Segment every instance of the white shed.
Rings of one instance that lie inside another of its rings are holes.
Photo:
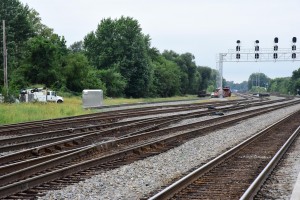
[[[103,91],[98,89],[85,89],[84,91],[83,89],[82,95],[83,107],[85,108],[94,107],[98,107],[103,105]]]

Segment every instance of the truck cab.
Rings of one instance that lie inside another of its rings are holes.
[[[62,103],[63,102],[63,98],[59,96],[57,96],[55,91],[47,91],[47,98],[46,96],[47,101],[59,103]]]

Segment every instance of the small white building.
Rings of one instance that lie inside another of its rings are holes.
[[[84,91],[83,89],[82,95],[83,107],[86,108],[99,107],[103,105],[103,91],[98,89],[85,89]]]

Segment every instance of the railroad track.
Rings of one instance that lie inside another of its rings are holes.
[[[116,167],[150,155],[155,155],[179,145],[190,139],[204,134],[208,134],[210,130],[224,126],[228,126],[238,121],[280,108],[288,105],[286,104],[269,108],[251,111],[243,115],[237,114],[234,119],[232,118],[222,122],[217,123],[212,126],[199,127],[200,122],[180,127],[174,127],[135,135],[131,135],[114,140],[86,146],[76,150],[68,152],[61,152],[61,154],[51,155],[30,160],[30,164],[24,161],[9,164],[1,167],[0,170],[6,174],[0,177],[0,182],[2,186],[0,189],[0,198],[4,197],[11,198],[15,196],[22,198],[25,196],[35,196],[49,189],[58,187],[56,182],[72,183],[77,181],[79,174],[95,174],[94,170],[101,169],[106,170],[107,168]],[[14,172],[8,170],[17,167],[19,171]],[[180,130],[186,131],[175,134],[170,134]],[[300,102],[289,102],[289,105]],[[107,163],[113,163],[108,166]]]
[[[0,126],[0,136],[20,135],[25,134],[32,133],[36,133],[48,131],[65,129],[70,127],[74,128],[82,126],[84,124],[91,126],[92,125],[99,125],[99,124],[116,122],[125,118],[132,117],[137,117],[151,115],[155,115],[159,114],[192,110],[205,108],[209,105],[214,106],[221,106],[240,103],[256,102],[252,100],[231,100],[233,101],[220,102],[202,103],[186,104],[170,105],[160,106],[156,106],[137,108],[105,112],[96,113],[84,115],[73,117],[60,118],[56,119],[31,122],[22,123],[7,125]]]
[[[141,129],[144,131],[155,128],[157,128],[157,125],[166,121],[175,122],[177,118],[179,120],[190,118],[193,118],[194,116],[209,115],[213,114],[212,110],[206,109],[200,111],[196,109],[194,112],[192,109],[190,113],[179,114],[175,114],[175,112],[172,116],[162,117],[153,117],[149,119],[140,119],[110,123],[106,123],[98,125],[88,125],[75,128],[70,127],[65,129],[28,134],[13,136],[0,140],[0,153],[2,152],[23,149],[41,145],[78,136],[86,135],[97,131],[99,137],[99,131],[105,132],[105,135],[110,135],[110,137],[117,137],[121,134],[113,134],[121,132],[125,135],[127,131],[135,132],[131,129]],[[225,108],[220,108],[214,107],[214,112],[218,111],[225,112],[240,109],[242,109],[246,106],[243,104],[241,105],[230,105]],[[247,107],[256,106],[274,103],[284,101],[282,100],[273,101],[255,102],[247,104]],[[103,130],[108,129],[107,132]]]
[[[266,179],[297,136],[299,135],[300,129],[299,125],[300,115],[300,111],[292,114],[253,136],[235,147],[231,149],[204,165],[178,180],[176,182],[149,198],[150,200],[161,199],[252,199],[263,184]]]
[[[103,142],[130,135],[136,135],[148,131],[161,129],[167,126],[178,122],[185,119],[196,118],[221,111],[214,108],[214,111],[209,110],[176,115],[164,117],[159,117],[144,120],[124,125],[125,122],[119,122],[117,127],[104,130],[99,130],[99,127],[86,127],[78,132],[71,131],[72,135],[67,131],[68,134],[62,136],[52,137],[48,139],[41,138],[41,135],[49,136],[52,133],[47,132],[43,134],[30,135],[14,138],[5,139],[0,142],[1,145],[0,152],[15,150],[25,148],[29,149],[11,155],[0,157],[0,166],[9,162],[14,162],[19,159],[29,159],[41,156],[47,154],[47,155],[62,151],[76,148],[80,148],[86,145],[90,145],[97,142]],[[230,115],[219,119],[212,119],[204,122],[196,123],[196,127],[202,124],[211,124],[215,122],[225,120],[234,116]],[[244,105],[240,105],[229,107],[220,110],[223,111],[232,111],[244,108]],[[7,141],[15,142],[14,139],[24,141],[19,144],[5,145]],[[252,106],[262,105],[269,102],[262,102],[260,103],[254,103]],[[182,129],[186,129],[192,127],[192,125],[184,126]],[[258,113],[255,110],[244,113]],[[27,142],[23,139],[27,137]],[[38,138],[38,140],[33,140],[33,138]]]

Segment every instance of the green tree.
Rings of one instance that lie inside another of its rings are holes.
[[[99,72],[99,76],[101,80],[105,83],[106,91],[106,95],[110,97],[119,97],[123,96],[126,85],[126,81],[118,71],[114,68],[111,68],[109,69],[100,70]]]
[[[53,29],[50,28],[43,24],[42,24],[40,15],[39,14],[37,11],[31,8],[30,10],[29,8],[29,14],[28,12],[27,18],[33,30],[34,34],[34,36],[41,35],[39,36],[44,36],[44,37],[48,36],[50,37],[53,33]]]
[[[212,76],[212,69],[208,67],[203,67],[199,66],[198,68],[197,66],[197,70],[201,77],[200,82],[199,80],[199,85],[198,89],[199,91],[204,90],[206,90],[207,89],[209,84],[210,84],[213,77]]]
[[[96,31],[88,34],[84,39],[84,46],[87,56],[92,64],[99,69],[104,69],[115,68],[124,77],[127,84],[125,88],[125,95],[129,97],[142,97],[146,96],[149,90],[150,80],[150,60],[147,49],[150,49],[149,37],[142,34],[140,26],[137,20],[135,20],[129,17],[122,17],[119,19],[113,20],[110,18],[102,20]]]
[[[106,89],[105,84],[101,81],[99,73],[99,71],[93,68],[92,68],[88,70],[88,72],[87,76],[83,82],[83,87],[86,89],[102,89],[105,96],[106,94]]]
[[[163,50],[162,56],[168,60],[172,61],[176,63],[180,69],[180,94],[183,95],[187,94],[189,87],[189,81],[187,72],[187,68],[183,65],[179,65],[178,62],[180,55],[175,52],[171,50],[170,51],[166,50],[164,52]]]
[[[300,68],[297,70],[293,71],[290,84],[289,89],[290,92],[291,90],[291,94],[299,94],[300,92]]]
[[[288,94],[292,91],[290,91],[291,78],[290,77],[286,77],[284,78],[276,78],[271,80],[270,82],[270,86],[268,87],[268,91],[271,92],[273,92],[283,94]]]
[[[64,58],[67,54],[67,51],[64,38],[54,34],[50,38],[46,38],[41,36],[34,37],[27,41],[27,48],[28,49],[26,59],[22,66],[25,78],[32,84],[44,84],[48,87],[51,87],[54,83],[58,87],[62,87],[62,74],[64,62]]]
[[[241,82],[243,83],[236,83],[232,81],[227,81],[227,87],[228,85],[231,89],[232,90],[236,90],[240,92],[247,92],[248,90],[248,82],[246,81]]]
[[[79,42],[74,42],[71,46],[70,44],[69,50],[70,48],[71,52],[75,53],[79,53],[84,52],[83,47],[83,42],[81,41],[77,41]]]
[[[87,59],[83,54],[77,53],[73,53],[75,54],[70,54],[66,57],[65,62],[66,66],[64,66],[63,74],[66,83],[65,84],[68,89],[75,92],[80,92],[84,89],[86,84],[85,84],[88,74],[89,70],[93,70],[90,68],[92,68],[89,64]]]
[[[181,55],[176,59],[176,62],[180,67],[188,76],[188,87],[186,93],[195,94],[197,94],[198,90],[197,86],[195,89],[196,73],[196,67],[197,69],[194,59],[196,58],[190,53],[186,53]]]
[[[180,82],[181,82],[180,86],[180,90],[183,95],[188,93],[193,94],[197,94],[199,89],[199,83],[200,77],[197,71],[197,67],[196,64],[194,60],[195,58],[193,54],[189,53],[182,54],[180,55],[173,51],[169,51],[165,50],[162,54],[167,60],[174,61],[179,67],[181,71],[180,75]]]
[[[6,0],[0,2],[0,9],[1,29],[0,34],[1,40],[1,48],[4,44],[2,40],[3,36],[3,31],[2,20],[5,20],[6,34],[6,41],[8,56],[8,78],[10,79],[12,72],[19,67],[21,60],[24,54],[24,45],[28,39],[34,35],[34,30],[30,22],[28,17],[30,13],[28,6],[24,6],[17,0]],[[3,69],[3,56],[0,57],[0,68]],[[3,82],[3,76],[0,76],[0,81],[2,85]],[[2,48],[1,49],[1,56],[3,51],[2,53]]]
[[[248,83],[248,87],[250,91],[254,86],[259,87],[265,87],[270,84],[269,83],[271,79],[268,77],[263,73],[253,73],[249,76]]]
[[[175,62],[167,60],[162,56],[153,63],[154,67],[153,66],[154,70],[153,84],[155,92],[158,96],[163,97],[168,97],[172,96],[177,95],[179,94],[180,82],[180,70],[178,66]]]

